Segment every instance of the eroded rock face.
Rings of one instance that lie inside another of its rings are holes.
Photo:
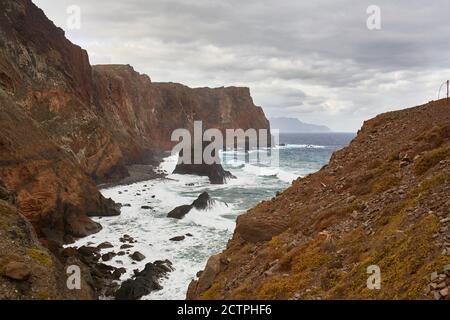
[[[125,166],[132,164],[157,164],[161,150],[170,149],[174,143],[170,141],[172,131],[178,128],[192,129],[194,120],[203,120],[206,128],[269,128],[261,108],[254,106],[248,88],[193,89],[177,84],[152,83],[149,77],[135,72],[131,66],[90,66],[87,52],[65,38],[64,31],[58,28],[29,0],[0,1],[0,176],[8,189],[14,190],[18,207],[25,217],[31,221],[40,238],[58,242],[68,242],[74,237],[81,237],[99,231],[101,227],[88,217],[115,215],[119,214],[119,208],[110,200],[104,198],[97,190],[96,183],[115,181],[130,174]]]
[[[95,299],[96,295],[87,282],[83,274],[81,280],[82,290],[68,290],[66,283],[66,264],[55,258],[52,253],[41,245],[32,226],[27,220],[17,209],[13,203],[0,199],[0,298],[7,300],[79,299]],[[10,194],[4,193],[10,198],[15,198]],[[73,261],[71,263],[82,263]]]

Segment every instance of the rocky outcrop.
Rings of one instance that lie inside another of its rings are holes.
[[[85,288],[89,288],[92,293],[91,299],[97,299],[100,297],[113,297],[119,286],[115,281],[120,279],[121,275],[125,272],[122,268],[116,268],[99,262],[101,257],[103,261],[107,261],[103,257],[108,254],[101,255],[98,247],[83,246],[79,248],[70,247],[63,249],[59,248],[55,248],[55,254],[59,261],[69,266],[78,266],[83,279]]]
[[[41,245],[32,226],[14,205],[14,196],[0,183],[0,298],[7,300],[36,300],[59,299],[96,299],[96,294],[83,275],[81,279],[81,290],[69,290],[66,284],[67,276],[67,267],[72,264],[83,265],[78,261],[73,261],[67,264],[58,259],[47,249]]]
[[[48,242],[70,242],[72,238],[85,236],[100,231],[100,226],[88,217],[114,215],[119,214],[119,208],[110,200],[104,198],[98,191],[96,183],[110,182],[130,176],[131,181],[137,180],[127,168],[130,164],[145,165],[157,165],[162,150],[170,149],[174,143],[170,141],[172,130],[179,128],[191,129],[195,120],[203,120],[205,127],[224,128],[269,128],[261,108],[255,107],[247,88],[192,89],[178,84],[152,83],[149,77],[135,72],[131,66],[90,66],[88,53],[65,38],[64,31],[58,28],[29,0],[7,0],[0,2],[0,176],[8,188],[13,190],[17,196],[17,207],[32,223],[40,238]]]
[[[206,210],[211,208],[214,204],[214,200],[210,198],[209,194],[207,192],[203,192],[191,205],[183,205],[178,207],[169,212],[167,217],[177,219],[181,219],[193,209],[202,210]]]
[[[162,289],[162,288],[158,281],[169,273],[174,270],[170,261],[166,260],[167,261],[156,261],[153,263],[146,264],[144,270],[135,272],[134,277],[123,282],[121,286],[115,294],[116,300],[137,300],[144,296],[149,294],[153,291],[157,291]]]
[[[224,170],[221,164],[217,163],[213,164],[177,164],[177,165],[173,173],[176,174],[185,174],[190,175],[205,176],[209,178],[211,184],[224,184],[227,180],[235,178],[231,172]]]
[[[210,259],[205,270],[189,285],[188,299],[449,299],[449,284],[448,271],[450,260],[450,200],[450,104],[445,99],[414,108],[383,114],[365,123],[362,129],[348,147],[335,153],[329,164],[317,173],[295,181],[291,187],[271,200],[263,202],[239,218],[234,235],[224,252]],[[381,272],[381,290],[371,289],[367,284],[375,265]]]

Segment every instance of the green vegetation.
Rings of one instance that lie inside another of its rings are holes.
[[[220,284],[218,283],[214,283],[207,291],[203,293],[200,297],[201,300],[210,300],[217,299],[217,295],[221,290],[222,289]]]
[[[399,185],[401,181],[400,177],[394,176],[383,176],[375,182],[372,188],[372,191],[376,193],[381,193]]]
[[[37,249],[29,249],[28,252],[28,256],[29,256],[35,260],[35,261],[41,265],[49,267],[53,265],[53,262],[49,254],[45,251]]]
[[[450,176],[446,173],[444,172],[440,172],[425,180],[421,183],[414,189],[410,192],[410,197],[417,197],[421,194],[446,183],[450,180]]]
[[[419,159],[415,165],[415,170],[416,174],[421,175],[423,174],[436,165],[441,161],[448,157],[450,153],[450,149],[448,148],[437,148],[426,153]]]

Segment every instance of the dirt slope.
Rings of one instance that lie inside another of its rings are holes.
[[[350,146],[333,154],[330,164],[317,173],[295,181],[291,187],[270,201],[264,202],[240,217],[233,237],[224,252],[210,259],[200,279],[191,283],[188,294],[191,299],[449,299],[450,264],[450,103],[441,100],[414,108],[383,114],[366,122]],[[377,265],[381,270],[381,290],[368,290],[367,285],[367,267]]]

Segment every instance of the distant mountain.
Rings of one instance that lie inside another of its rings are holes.
[[[321,125],[317,125],[305,123],[295,118],[280,117],[278,118],[273,118],[269,119],[270,123],[272,129],[279,129],[281,133],[315,133],[332,132],[327,126]]]

